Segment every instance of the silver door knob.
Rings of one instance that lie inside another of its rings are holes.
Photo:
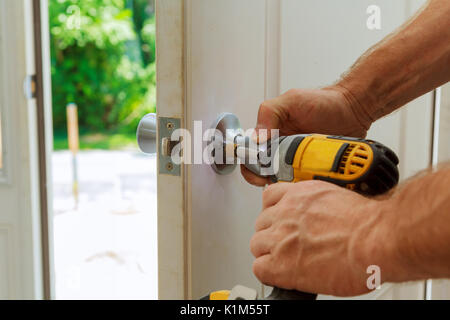
[[[142,118],[139,123],[137,130],[136,136],[138,145],[141,151],[149,154],[156,153],[157,124],[157,118],[155,113],[149,113]]]

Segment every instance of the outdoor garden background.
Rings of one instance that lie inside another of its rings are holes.
[[[141,154],[137,149],[135,135],[137,124],[144,114],[156,111],[155,26],[155,8],[153,0],[49,0],[54,148],[52,161],[53,167],[54,254],[56,274],[56,298],[102,298],[157,298],[156,225],[156,156]],[[74,181],[74,155],[68,148],[66,106],[74,102],[78,108],[80,140],[80,150],[75,156],[77,179]],[[74,182],[78,193],[78,198],[74,193]]]

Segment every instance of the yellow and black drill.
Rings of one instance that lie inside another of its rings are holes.
[[[257,175],[270,177],[273,182],[296,182],[308,180],[323,180],[349,189],[365,195],[379,195],[389,190],[397,184],[399,178],[398,165],[398,159],[394,152],[385,146],[375,141],[348,137],[323,135],[319,134],[301,134],[277,138],[277,147],[273,151],[273,140],[267,150],[258,154],[258,162],[254,164],[245,164],[245,166]],[[266,159],[266,165],[264,165],[260,159]],[[272,168],[264,172],[268,164]]]

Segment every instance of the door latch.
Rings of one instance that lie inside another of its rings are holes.
[[[180,164],[173,163],[172,154],[173,149],[180,141],[171,139],[172,133],[176,130],[180,128],[180,118],[176,118],[158,117],[159,141],[160,150],[159,155],[159,174],[168,174],[177,176],[181,176],[181,169]]]
[[[181,170],[180,165],[175,163],[172,158],[172,152],[175,147],[182,140],[172,140],[172,133],[176,130],[180,128],[180,119],[178,118],[157,117],[155,113],[149,113],[142,118],[138,126],[137,133],[137,142],[142,152],[150,154],[155,154],[157,145],[156,143],[157,135],[157,130],[159,135],[159,152],[157,152],[158,156],[159,169],[158,170],[160,174],[166,174],[180,176],[181,174]],[[182,151],[180,148],[180,158]]]

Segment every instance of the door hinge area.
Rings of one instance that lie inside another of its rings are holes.
[[[24,81],[24,94],[27,99],[32,99],[36,98],[37,94],[37,77],[34,73],[34,75],[27,75]]]

